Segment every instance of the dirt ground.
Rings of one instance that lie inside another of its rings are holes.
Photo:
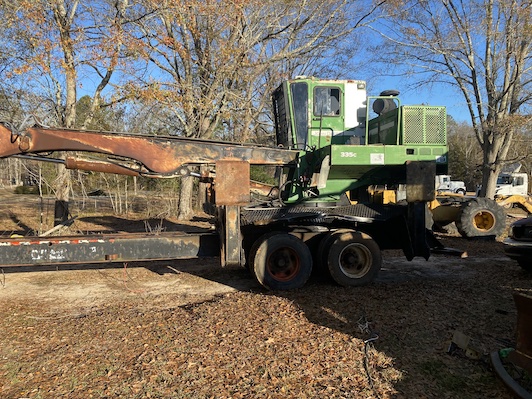
[[[64,266],[46,269],[0,270],[0,302],[2,313],[0,324],[0,398],[31,398],[512,398],[490,368],[488,353],[516,345],[516,313],[512,297],[513,292],[532,293],[532,278],[504,255],[501,241],[463,239],[449,235],[439,236],[446,246],[468,251],[468,258],[438,255],[409,262],[395,251],[385,251],[383,268],[378,279],[367,287],[341,288],[315,275],[305,288],[291,292],[267,292],[242,268],[221,269],[218,258],[96,266]],[[0,212],[5,216],[2,228],[7,233],[27,231],[35,221],[19,200],[16,205],[1,205]],[[468,336],[477,357],[472,358],[459,349],[449,352],[450,341],[456,330]],[[79,217],[79,231],[112,229],[109,217]],[[128,227],[142,229],[148,224],[129,216]],[[178,223],[168,218],[160,223],[165,228],[177,227]],[[208,227],[204,219],[194,224]]]

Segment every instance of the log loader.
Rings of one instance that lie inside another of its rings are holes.
[[[158,136],[48,128],[37,125],[20,131],[7,124],[0,125],[0,157],[14,156],[53,162],[63,162],[67,168],[158,178],[178,177],[190,174],[190,165],[210,165],[212,172],[199,178],[210,182],[217,230],[209,233],[112,236],[4,238],[0,240],[0,265],[6,266],[138,261],[220,256],[221,265],[242,265],[248,267],[260,284],[269,289],[280,290],[299,288],[305,284],[314,268],[323,268],[341,286],[355,286],[369,283],[375,278],[382,264],[381,249],[402,249],[408,260],[420,255],[428,260],[432,249],[439,247],[425,228],[426,203],[434,198],[434,175],[447,173],[446,111],[444,107],[401,105],[397,91],[388,90],[377,96],[366,96],[366,82],[359,80],[325,80],[309,77],[299,77],[282,83],[272,94],[277,146],[270,147],[167,136]],[[277,167],[278,186],[260,201],[251,200],[250,165],[272,165]],[[405,187],[405,198],[397,204],[386,204],[371,193],[374,187]],[[53,156],[55,151],[66,151],[72,155],[62,159]]]

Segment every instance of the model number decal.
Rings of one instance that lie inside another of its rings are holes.
[[[353,158],[357,157],[357,153],[351,152],[341,152],[340,155],[340,157],[345,158]]]

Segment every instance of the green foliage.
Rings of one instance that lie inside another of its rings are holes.
[[[275,167],[268,167],[262,166],[252,165],[250,171],[251,180],[254,180],[263,183],[272,185],[276,184],[275,175]]]

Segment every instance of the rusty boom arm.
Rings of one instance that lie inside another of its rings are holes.
[[[33,127],[18,133],[5,125],[0,125],[0,157],[29,154],[36,154],[57,151],[77,151],[103,154],[127,158],[137,162],[137,168],[122,167],[116,163],[105,160],[95,160],[87,161],[69,157],[65,162],[67,168],[137,175],[143,174],[164,177],[179,176],[182,165],[193,164],[213,164],[226,161],[243,161],[250,164],[267,165],[288,165],[294,163],[299,155],[297,151],[240,144],[177,137],[138,135],[121,133]]]

